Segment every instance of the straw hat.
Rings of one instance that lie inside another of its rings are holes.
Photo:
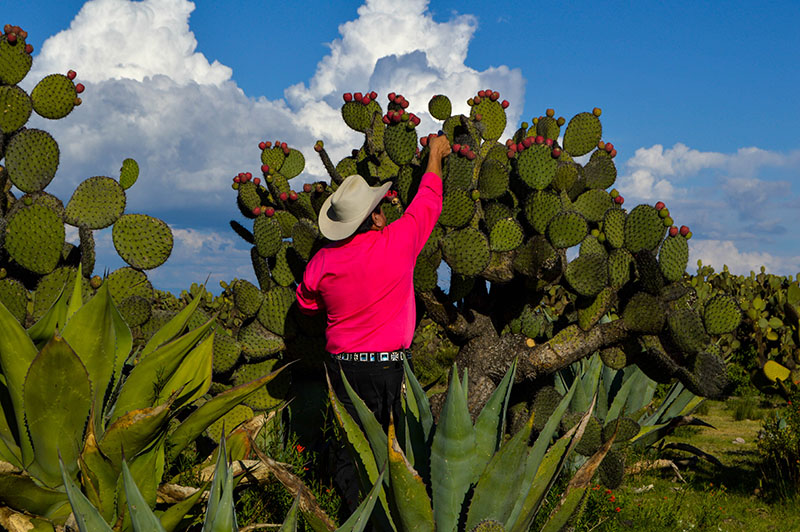
[[[391,181],[377,187],[370,187],[362,176],[356,174],[347,177],[333,194],[326,199],[320,210],[318,222],[321,233],[328,239],[333,241],[345,239],[353,234],[360,225],[375,209],[391,186]]]

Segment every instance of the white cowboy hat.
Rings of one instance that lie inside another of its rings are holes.
[[[381,201],[391,186],[391,181],[377,187],[370,187],[361,175],[355,174],[345,178],[336,191],[326,199],[320,210],[318,222],[321,233],[328,239],[332,241],[342,240],[352,235],[360,225],[372,212]]]

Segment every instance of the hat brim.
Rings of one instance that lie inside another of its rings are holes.
[[[372,211],[377,207],[391,186],[392,182],[387,182],[378,187],[370,187],[370,193],[373,194],[370,202],[365,204],[363,211],[349,222],[343,222],[331,218],[331,203],[333,195],[329,196],[325,201],[321,207],[318,219],[318,223],[320,231],[325,238],[332,241],[342,240],[351,236]]]

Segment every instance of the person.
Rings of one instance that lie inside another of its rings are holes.
[[[443,133],[430,140],[427,166],[416,195],[400,218],[389,225],[380,205],[392,182],[371,188],[361,175],[349,175],[324,203],[319,214],[319,230],[331,242],[323,247],[310,259],[296,292],[299,311],[308,314],[327,312],[326,348],[330,356],[326,361],[326,368],[336,395],[353,418],[358,421],[356,411],[345,390],[340,374],[341,370],[356,393],[374,413],[378,422],[386,429],[392,414],[397,418],[400,411],[404,358],[409,357],[416,321],[413,275],[417,257],[428,239],[442,210],[442,160],[451,150],[449,141]],[[334,478],[350,511],[354,511],[358,504],[358,475],[352,460],[342,444],[337,450]]]

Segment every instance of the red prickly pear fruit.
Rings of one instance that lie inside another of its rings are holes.
[[[620,195],[619,195],[615,198],[614,199],[615,203],[622,205],[624,202],[624,198]]]
[[[402,108],[405,109],[409,106],[409,102],[407,100],[403,99],[403,100],[400,105],[401,105]]]
[[[543,144],[545,139],[544,138],[542,135],[537,135],[535,138],[535,143],[538,144]]]
[[[552,157],[557,158],[559,158],[561,154],[561,150],[558,148],[554,148],[551,153]]]
[[[490,98],[493,92],[492,89],[485,89],[484,92],[485,92],[485,96]]]
[[[420,144],[424,147],[426,147],[428,143],[429,138],[427,137],[421,137],[420,140]]]
[[[517,144],[517,151],[520,152],[524,150],[525,148],[525,147],[524,143],[521,142]]]
[[[459,152],[460,148],[461,150],[461,145],[458,143],[456,143],[452,145],[452,151],[455,152]]]
[[[252,173],[250,172],[248,172],[245,174],[248,180],[252,178]]]
[[[397,123],[401,122],[403,118],[404,114],[404,113],[398,111],[394,113],[393,117],[393,121]]]
[[[518,150],[518,146],[516,143],[512,143],[508,145],[509,150],[512,152],[516,153]]]
[[[477,95],[472,98],[473,102],[474,105],[478,105],[481,101],[482,100],[480,96],[478,95]]]
[[[240,176],[235,176],[233,179],[234,182],[236,183],[240,183],[241,181],[241,180]]]
[[[74,80],[77,74],[76,71],[72,70],[69,70],[67,74],[68,79],[73,80]]]
[[[476,156],[475,152],[471,151],[469,151],[466,156],[468,160],[473,160],[477,157]]]
[[[259,207],[255,207],[252,211],[252,213],[256,216],[260,215],[261,213],[261,208]]]
[[[486,96],[486,91],[484,90],[479,90],[477,93],[478,96],[482,98]]]
[[[25,52],[30,55],[31,54],[33,53],[34,47],[30,44],[26,44],[25,48]]]
[[[522,140],[523,145],[527,148],[530,147],[533,142],[533,138],[529,136]]]
[[[362,100],[363,96],[361,92],[357,92],[353,94],[353,97],[356,102],[360,102]]]
[[[511,150],[510,149],[507,153],[507,155],[509,159],[513,159],[515,155],[515,152]]]
[[[81,93],[83,92],[85,88],[83,84],[79,83],[75,86],[76,93],[80,94]]]
[[[22,39],[26,39],[28,35],[27,31],[25,31],[17,27],[17,32],[18,34]]]
[[[262,173],[266,174],[269,173],[270,168],[269,165],[265,164],[264,163],[261,167],[261,169]]]
[[[262,141],[258,145],[259,149],[263,151],[264,150],[266,149],[266,143]]]
[[[592,112],[594,116],[598,117],[601,116],[602,111],[600,108],[596,107],[594,107]]]
[[[285,142],[282,142],[280,145],[280,146],[282,149],[286,149],[288,146],[289,145]]]
[[[265,141],[266,148],[271,148],[272,144],[272,142],[268,141],[266,143]]]
[[[682,225],[680,228],[680,232],[681,236],[685,236],[689,233],[690,233],[689,227],[685,225]]]
[[[606,152],[610,153],[614,148],[613,144],[611,143],[606,143],[604,148]]]
[[[507,100],[503,100],[501,104],[501,107],[504,109],[508,108],[510,104]]]
[[[549,138],[545,139],[545,144],[549,146],[552,146],[553,144],[553,139]]]
[[[286,147],[281,150],[285,153],[284,154],[288,156],[290,152],[290,149],[287,147]]]
[[[560,127],[564,125],[566,121],[564,117],[559,117],[556,122],[559,127]]]
[[[295,201],[298,199],[298,195],[295,191],[291,190],[289,191],[288,197],[290,201]]]
[[[600,150],[604,150],[605,148],[605,142],[601,141],[598,141],[597,148]]]
[[[678,228],[674,225],[669,228],[669,235],[673,237],[677,236],[679,232]]]
[[[369,95],[366,95],[362,97],[361,103],[364,105],[368,105],[371,101],[371,99]]]
[[[372,100],[376,100],[378,96],[377,92],[373,91],[370,92],[370,97]]]
[[[324,149],[324,145],[322,141],[320,140],[319,140],[315,143],[314,148],[314,149],[316,152],[320,152]]]
[[[257,177],[253,179],[253,183],[257,186],[260,185],[261,179]]]
[[[555,112],[554,109],[550,108],[546,109],[546,116],[551,118],[554,117]]]
[[[609,154],[611,158],[612,158],[616,157],[617,153],[617,150],[613,148]]]
[[[321,194],[322,193],[324,192],[325,188],[325,186],[321,183],[316,183],[315,188],[316,192]]]
[[[387,125],[391,123],[391,119],[387,116],[389,115],[384,115],[382,118],[382,122]]]
[[[285,192],[281,192],[279,195],[279,199],[284,202],[287,201],[288,197],[288,194]]]
[[[78,97],[76,97],[74,101],[74,106],[80,106],[82,102],[82,99]]]
[[[3,33],[10,33],[12,29],[12,25],[8,24],[5,24],[4,26]]]
[[[491,95],[490,98],[492,101],[496,101],[498,100],[500,95],[498,91],[494,91]]]
[[[479,113],[475,115],[475,121],[481,121],[482,119],[482,114]]]
[[[414,116],[412,120],[415,126],[417,126],[421,123],[421,119],[419,117],[415,116]]]
[[[459,151],[460,154],[464,156],[465,156],[469,153],[470,149],[468,145],[462,145]]]
[[[343,94],[343,98],[345,102],[349,102],[352,101],[353,97],[353,95],[352,94],[348,92]]]
[[[17,35],[14,33],[10,33],[6,35],[6,38],[8,43],[13,45],[14,44],[17,42]]]
[[[392,102],[393,102],[396,95],[394,92],[392,92],[388,94],[388,100]]]
[[[312,191],[312,185],[309,183],[305,183],[303,186],[303,188],[304,192],[309,193]]]
[[[658,201],[655,205],[655,208],[660,211],[662,209],[666,206],[665,205],[662,201]]]
[[[267,207],[264,209],[264,213],[267,217],[271,217],[274,216],[275,212],[275,211],[273,207]]]

